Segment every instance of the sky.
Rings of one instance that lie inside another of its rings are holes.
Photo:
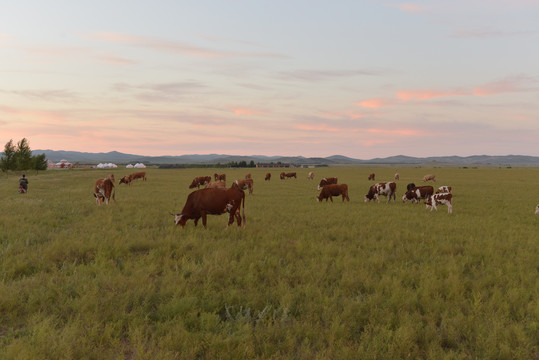
[[[0,148],[10,140],[28,139],[31,148],[91,152],[115,151],[146,156],[197,154],[210,154],[326,157],[338,154],[360,159],[405,155],[410,156],[539,155],[539,0],[431,0],[427,1],[343,0],[196,0],[105,0],[27,0],[4,3],[0,15]]]

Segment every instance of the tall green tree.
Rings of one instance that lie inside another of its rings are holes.
[[[39,170],[46,170],[47,168],[47,162],[46,155],[44,154],[39,154],[41,155],[32,156],[32,167],[35,171],[36,169],[36,174],[37,174]]]
[[[12,139],[6,143],[4,149],[4,154],[0,159],[0,169],[5,172],[7,176],[8,171],[13,170],[15,169],[16,161],[15,157],[16,151],[15,147],[13,143],[13,139]]]
[[[32,153],[27,139],[23,138],[17,143],[17,147],[15,155],[16,163],[16,170],[27,170],[32,168]]]

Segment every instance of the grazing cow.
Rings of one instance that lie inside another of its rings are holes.
[[[364,202],[368,202],[374,199],[376,199],[379,204],[380,202],[379,195],[389,196],[388,197],[387,203],[389,203],[392,196],[395,203],[396,193],[396,182],[380,182],[382,183],[377,183],[371,186],[368,192],[365,196]]]
[[[371,173],[368,178],[368,180],[376,181],[375,180],[375,173]]]
[[[436,210],[437,212],[437,206],[438,204],[447,205],[448,207],[448,213],[452,213],[452,194],[450,193],[438,193],[429,197],[425,204],[426,204],[426,209]]]
[[[411,190],[416,187],[414,183],[409,183],[407,186],[407,191]]]
[[[131,180],[130,176],[128,175],[123,176],[119,181],[119,184],[125,183],[125,184],[130,186]]]
[[[321,179],[321,180],[318,186],[318,190],[319,190],[325,186],[331,184],[337,184],[338,182],[338,178],[334,177],[329,177],[331,178],[325,178]]]
[[[245,179],[252,179],[252,177],[251,173],[249,173],[245,175]]]
[[[242,179],[234,181],[234,185],[235,183],[240,189],[245,190],[249,189],[249,194],[252,194],[253,192],[253,179],[251,178],[247,178],[249,179]]]
[[[129,175],[131,179],[131,181],[138,179],[143,179],[141,180],[146,181],[146,172],[137,172]]]
[[[427,200],[434,192],[434,188],[431,186],[421,186],[419,187],[415,187],[409,190],[404,194],[402,198],[403,202],[410,201],[419,203],[421,199]]]
[[[538,215],[539,215],[539,204],[538,204],[535,209],[535,214]]]
[[[199,177],[195,177],[189,187],[190,189],[195,188],[195,187],[200,188],[200,186],[203,186],[211,182],[211,177],[209,176],[203,176]]]
[[[344,203],[344,200],[350,201],[348,194],[348,186],[345,184],[331,184],[323,187],[320,193],[316,198],[318,202],[321,202],[324,198],[327,202],[328,198],[333,202],[332,197],[342,195],[342,200]]]
[[[309,172],[307,178],[309,180],[313,180],[314,178],[314,174],[313,172]]]
[[[399,173],[395,173],[394,178],[394,180],[400,180],[400,176]]]
[[[288,172],[290,173],[286,173],[284,176],[287,178],[297,178],[296,172]]]
[[[452,187],[450,186],[441,186],[437,189],[436,193],[438,194],[439,193],[451,193],[452,191]]]
[[[114,176],[111,174],[109,177],[96,180],[94,187],[94,196],[96,199],[96,204],[101,205],[104,201],[107,206],[108,205],[111,197],[115,202],[114,180]]]
[[[214,181],[216,182],[211,182],[206,185],[205,188],[211,188],[226,189],[226,182],[220,181]]]
[[[231,188],[225,190],[219,189],[204,189],[196,190],[189,194],[181,213],[173,214],[175,224],[184,227],[186,223],[189,219],[193,219],[196,227],[198,223],[198,220],[202,217],[203,226],[206,228],[207,222],[207,215],[220,215],[229,212],[229,217],[227,227],[233,223],[235,216],[239,228],[242,224],[243,217],[243,226],[245,226],[245,215],[244,211],[245,203],[245,193],[234,184]],[[243,201],[242,217],[239,216],[239,211],[242,206]]]
[[[436,182],[435,176],[436,177],[434,174],[427,174],[429,175],[425,175],[422,180],[424,182],[431,180],[434,182]]]
[[[285,174],[286,176],[285,172],[281,172],[280,174],[280,178],[281,180],[285,179]]]
[[[271,178],[271,173],[267,173],[265,177],[265,181],[269,181]]]
[[[226,174],[219,174],[215,173],[214,176],[214,180],[217,181],[225,181],[226,183]]]

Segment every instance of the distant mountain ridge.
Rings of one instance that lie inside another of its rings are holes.
[[[193,154],[177,156],[150,156],[127,154],[115,151],[104,153],[94,153],[58,150],[34,150],[32,155],[45,154],[47,159],[56,162],[65,159],[73,163],[78,162],[82,164],[95,164],[109,162],[122,164],[142,162],[147,165],[156,164],[181,164],[185,165],[194,164],[226,164],[231,162],[252,161],[256,163],[263,163],[278,162],[297,165],[334,165],[385,164],[389,165],[408,164],[425,164],[433,166],[438,165],[484,165],[507,166],[539,166],[539,157],[519,155],[493,156],[485,155],[478,155],[463,157],[459,156],[413,157],[401,155],[365,160],[352,158],[340,155],[325,157],[281,156],[212,154],[203,155],[199,154]]]

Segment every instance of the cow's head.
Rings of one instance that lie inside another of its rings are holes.
[[[187,217],[182,215],[183,214],[177,214],[169,213],[175,217],[174,219],[175,225],[180,225],[183,227],[184,227],[188,219]]]

